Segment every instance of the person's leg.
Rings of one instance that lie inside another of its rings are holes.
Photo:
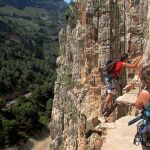
[[[111,106],[113,96],[112,93],[112,80],[108,81],[109,80],[105,79],[107,88],[106,91],[107,89],[107,95],[104,101],[104,103],[103,107],[104,113],[108,108],[109,110],[109,106]]]
[[[112,105],[113,101],[113,95],[110,93],[109,92],[106,98],[105,97],[104,109],[106,109],[110,107]]]
[[[114,101],[113,96],[115,95],[111,94],[111,98],[109,107],[112,107],[114,103]]]

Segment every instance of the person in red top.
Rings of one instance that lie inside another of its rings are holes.
[[[118,78],[121,74],[123,67],[123,61],[118,61],[116,65],[116,70],[115,71]]]
[[[107,89],[107,97],[105,99],[104,103],[104,107],[102,113],[103,115],[107,110],[108,112],[113,104],[113,95],[117,94],[116,93],[116,90],[118,86],[118,81],[117,81],[120,76],[122,72],[123,68],[136,68],[139,62],[142,58],[142,56],[140,56],[138,60],[133,64],[126,63],[126,62],[128,59],[128,55],[127,53],[123,53],[120,58],[119,61],[118,60],[115,68],[115,71],[112,71],[116,73],[114,75],[111,79],[106,77],[105,78]]]

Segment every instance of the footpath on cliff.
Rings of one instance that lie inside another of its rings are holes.
[[[128,115],[130,116],[125,116],[117,120],[113,123],[107,123],[106,126],[107,130],[107,134],[103,143],[102,150],[142,150],[141,145],[135,145],[133,144],[133,140],[137,130],[136,126],[137,124],[137,122],[133,124],[130,126],[128,126],[128,122],[136,117],[133,115]],[[139,87],[135,87],[135,88],[130,91],[131,92],[126,93],[122,96],[119,97],[116,101],[120,104],[122,103],[128,105],[132,105],[136,99],[137,95],[139,91]]]

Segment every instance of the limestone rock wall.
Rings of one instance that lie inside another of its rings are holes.
[[[145,45],[144,50],[143,54],[144,52],[144,65],[146,65],[150,64],[150,0],[148,0],[148,9],[147,20],[143,23],[145,23],[144,38],[146,44]]]
[[[77,11],[78,20],[77,18],[75,29],[73,27],[71,18],[66,29],[62,29],[59,34],[60,46],[60,56],[57,60],[58,69],[57,70],[58,76],[55,85],[55,95],[53,104],[52,119],[50,126],[50,133],[51,137],[50,150],[99,150],[102,144],[102,139],[98,134],[94,134],[88,139],[84,137],[84,132],[90,128],[98,128],[100,124],[99,118],[101,115],[101,107],[103,107],[103,100],[106,93],[106,89],[104,81],[104,72],[106,61],[113,58],[118,58],[122,52],[129,52],[132,58],[137,57],[141,53],[149,53],[148,46],[149,32],[147,14],[148,10],[148,0],[80,0],[75,3],[74,7]],[[121,83],[117,97],[121,94],[121,89],[126,83],[130,76],[136,74],[131,70],[123,73],[123,77],[121,79]],[[122,115],[127,115],[123,112],[122,105],[118,111],[120,115],[112,115],[112,119],[116,119]],[[148,64],[148,58],[145,58]]]

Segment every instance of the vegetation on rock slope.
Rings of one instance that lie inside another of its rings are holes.
[[[64,25],[63,20],[63,15],[66,10],[68,6],[61,0],[0,0],[0,69],[0,127],[1,125],[0,134],[0,148],[2,148],[6,145],[11,145],[16,143],[23,139],[26,140],[32,133],[33,129],[41,128],[42,125],[46,125],[50,120],[50,114],[52,105],[54,82],[56,78],[56,60],[58,52],[58,34],[60,27]],[[2,109],[8,101],[17,98],[16,104],[13,108],[9,109]],[[32,96],[28,98],[23,96],[16,98],[20,95],[23,95],[32,92]]]

